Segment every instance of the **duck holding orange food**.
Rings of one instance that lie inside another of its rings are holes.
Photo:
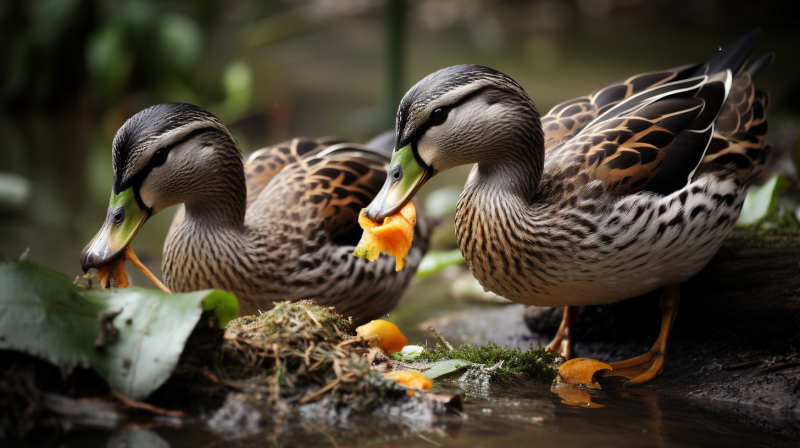
[[[270,309],[273,301],[312,299],[322,305],[335,306],[338,313],[367,321],[392,310],[410,281],[426,249],[431,222],[422,217],[416,221],[417,235],[407,257],[409,268],[395,273],[395,263],[386,258],[375,263],[351,256],[362,233],[356,222],[359,211],[374,198],[384,181],[389,160],[388,152],[336,139],[299,138],[252,154],[246,161],[229,129],[207,110],[189,104],[172,103],[153,106],[134,115],[118,131],[113,142],[113,186],[105,224],[80,256],[83,269],[105,267],[125,253],[132,240],[147,219],[173,205],[185,204],[177,213],[165,242],[162,269],[166,285],[175,293],[211,288],[229,291],[238,297],[242,315]]]
[[[542,120],[526,91],[506,74],[480,65],[463,65],[446,68],[425,77],[405,94],[397,114],[396,144],[385,185],[365,211],[365,217],[379,222],[405,205],[426,181],[439,172],[464,164],[475,164],[459,200],[455,220],[458,245],[473,274],[486,289],[522,304],[567,307],[563,324],[550,348],[571,355],[569,331],[577,306],[610,303],[664,288],[661,300],[663,319],[659,338],[647,354],[611,364],[612,373],[627,376],[632,384],[649,381],[661,373],[666,362],[667,342],[678,308],[679,284],[692,277],[709,262],[734,225],[749,185],[761,169],[769,151],[761,146],[766,132],[767,95],[755,89],[753,79],[772,62],[770,54],[747,66],[745,62],[759,35],[756,29],[704,63],[636,75],[555,107]]]

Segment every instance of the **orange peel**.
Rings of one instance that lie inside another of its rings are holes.
[[[407,255],[411,247],[416,221],[416,210],[413,202],[409,201],[397,212],[385,218],[383,223],[377,223],[365,216],[365,208],[360,211],[358,221],[364,232],[354,252],[356,257],[364,257],[371,261],[376,261],[381,252],[394,256],[396,260],[395,270],[399,271],[404,268]]]
[[[600,385],[594,380],[594,376],[597,371],[604,370],[612,370],[611,366],[603,362],[587,358],[575,358],[566,362],[559,367],[558,377],[558,381],[564,383],[572,385],[582,385],[587,387],[599,389]]]
[[[373,336],[377,336],[381,338],[377,345],[389,354],[401,351],[408,343],[408,339],[403,335],[395,324],[387,321],[378,319],[356,328],[356,333],[360,336],[364,337]]]
[[[115,285],[118,288],[125,288],[129,287],[129,282],[124,267],[125,261],[125,257],[124,253],[113,259],[107,264],[102,266],[97,269],[97,276],[100,282],[102,288],[108,288]]]
[[[165,292],[170,293],[172,292],[141,262],[135,254],[131,246],[127,246],[123,252],[118,256],[105,265],[99,267],[96,274],[101,284],[102,288],[114,287],[121,288],[126,288],[130,286],[127,275],[125,271],[125,260],[129,260],[160,289]]]
[[[432,387],[432,380],[424,376],[422,373],[414,371],[392,371],[384,374],[385,378],[390,379],[403,386],[412,389],[430,390]]]

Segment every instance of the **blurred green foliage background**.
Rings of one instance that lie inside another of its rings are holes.
[[[80,273],[78,254],[102,224],[111,182],[110,144],[116,130],[135,112],[159,102],[185,101],[207,108],[229,125],[245,153],[299,135],[339,135],[362,142],[393,125],[393,115],[402,93],[419,79],[438,68],[460,63],[480,63],[506,72],[526,88],[543,114],[555,104],[635,73],[702,61],[752,28],[761,26],[763,33],[755,53],[776,52],[777,60],[756,84],[771,93],[770,138],[778,153],[768,174],[785,172],[791,189],[797,185],[793,159],[800,108],[800,67],[795,58],[800,41],[792,2],[699,0],[270,0],[5,0],[0,3],[0,259],[15,258],[29,246],[31,260],[75,276]],[[133,243],[141,258],[157,273],[171,212],[153,217]],[[446,185],[462,186],[468,167],[440,175],[425,188],[428,192]]]

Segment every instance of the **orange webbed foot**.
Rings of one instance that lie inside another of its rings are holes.
[[[625,385],[633,385],[645,383],[654,379],[664,371],[667,358],[667,343],[677,314],[680,295],[679,287],[675,285],[667,285],[660,299],[660,303],[662,314],[662,324],[658,339],[649,351],[639,356],[627,360],[611,363],[612,370],[607,370],[600,373],[601,377],[614,376],[624,376],[630,380]]]

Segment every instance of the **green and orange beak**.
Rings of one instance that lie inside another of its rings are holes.
[[[376,222],[383,222],[384,218],[400,210],[434,174],[434,170],[421,162],[414,153],[411,144],[394,153],[391,159],[390,166],[385,184],[375,198],[366,209],[365,216]]]
[[[82,252],[80,261],[84,272],[91,268],[97,268],[106,264],[119,255],[130,243],[149,216],[151,211],[142,209],[137,202],[132,187],[116,195],[112,192],[106,218],[102,228]]]

